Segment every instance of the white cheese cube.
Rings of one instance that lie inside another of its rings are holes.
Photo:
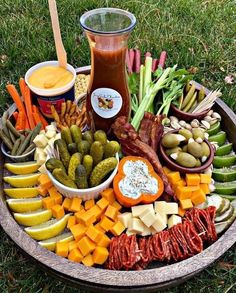
[[[46,161],[46,156],[43,152],[43,154],[39,154],[37,161],[38,166],[39,165],[43,165]]]
[[[142,233],[141,232],[141,236],[144,236],[142,237],[147,236],[148,236],[152,234],[151,228],[150,228],[145,225],[144,224],[144,229]]]
[[[144,224],[148,227],[150,227],[155,221],[156,220],[154,211],[147,209],[149,210],[144,210],[140,215],[139,217]]]
[[[48,130],[46,133],[46,137],[49,139],[53,138],[54,136],[55,138],[56,132],[55,130]]]
[[[49,138],[48,145],[51,146],[53,149],[54,147],[55,137],[54,139],[54,137],[50,139]]]
[[[132,220],[131,218],[128,224],[128,230],[131,230],[138,234],[141,234],[144,230],[144,225],[140,219],[136,218],[132,218]]]
[[[43,148],[47,146],[48,140],[44,134],[41,134],[37,135],[33,141],[37,147]]]
[[[178,214],[178,204],[174,202],[166,202],[166,213],[167,215]]]
[[[162,218],[166,225],[167,225],[168,217],[166,214],[158,213]]]
[[[44,149],[43,148],[39,148],[37,147],[34,154],[34,160],[36,160],[37,161],[40,154],[43,155],[44,153]]]
[[[54,140],[61,139],[61,133],[57,133],[54,138],[56,139]]]
[[[168,220],[168,228],[170,228],[177,224],[182,223],[182,219],[181,217],[176,215],[172,215]]]
[[[57,129],[55,125],[53,124],[49,124],[51,125],[47,125],[45,128],[46,131],[56,131]]]
[[[152,227],[157,231],[155,232],[159,232],[165,229],[167,225],[166,224],[164,220],[163,219],[160,214],[157,213],[155,216],[156,218],[155,222],[152,225]]]
[[[157,201],[155,202],[154,203],[154,209],[156,213],[165,214],[166,212],[166,201]]]
[[[126,233],[128,236],[136,234],[137,233],[131,230],[127,230]]]
[[[153,204],[148,204],[144,205],[140,205],[131,207],[131,209],[133,217],[139,217],[141,213],[148,209],[153,210]]]
[[[118,215],[118,218],[121,223],[126,227],[124,228],[128,228],[128,224],[129,222],[132,218],[132,213],[130,212],[125,212],[125,213]]]
[[[45,130],[42,130],[38,133],[41,134],[45,134]]]
[[[43,174],[47,174],[47,170],[45,164],[45,162],[38,170],[39,172]]]

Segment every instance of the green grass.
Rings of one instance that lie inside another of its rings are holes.
[[[236,85],[225,84],[224,77],[232,73],[235,79],[236,42],[235,38],[236,32],[236,10],[235,1],[219,0],[168,0],[164,1],[156,0],[143,1],[133,0],[122,1],[82,0],[57,0],[60,19],[62,35],[68,58],[68,62],[76,67],[88,64],[89,60],[88,43],[79,25],[79,17],[84,11],[99,7],[108,6],[127,9],[136,15],[138,23],[131,36],[129,46],[141,48],[142,52],[151,51],[157,58],[162,48],[168,51],[168,66],[177,63],[180,67],[193,68],[197,70],[195,79],[211,89],[216,88],[221,88],[223,94],[222,98],[235,112],[236,108]],[[1,2],[0,25],[0,110],[6,109],[7,105],[13,103],[4,89],[7,81],[17,84],[19,77],[24,75],[27,69],[38,62],[55,59],[56,58],[48,9],[46,0],[6,0]],[[0,256],[0,292],[75,292],[75,290],[47,275],[24,257],[11,241],[7,239],[5,234],[1,229]],[[235,266],[223,267],[219,262],[186,283],[165,292],[236,292],[235,278],[236,272]],[[235,246],[223,257],[222,261],[236,265],[236,255]]]

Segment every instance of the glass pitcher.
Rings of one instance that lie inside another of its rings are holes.
[[[101,8],[89,11],[82,15],[80,19],[81,25],[85,31],[89,42],[91,54],[91,74],[86,103],[89,126],[93,129],[101,129],[108,132],[114,120],[119,116],[125,115],[128,119],[131,109],[130,95],[127,80],[126,63],[125,65],[128,39],[131,31],[134,27],[136,23],[136,19],[133,14],[123,10],[114,8]]]

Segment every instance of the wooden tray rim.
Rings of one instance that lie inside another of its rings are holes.
[[[80,264],[71,262],[41,247],[38,243],[25,233],[21,227],[16,222],[7,207],[4,199],[3,188],[3,177],[4,161],[3,154],[0,153],[1,158],[0,165],[0,182],[2,187],[0,191],[0,224],[9,237],[25,252],[39,264],[59,277],[79,286],[90,290],[95,291],[100,287],[105,292],[120,292],[128,289],[134,292],[140,291],[140,287],[146,291],[162,288],[182,282],[201,271],[218,259],[221,256],[236,242],[236,220],[230,227],[218,240],[202,252],[188,259],[177,263],[156,268],[139,271],[113,271],[91,267],[91,268]],[[229,118],[236,124],[236,115],[222,100],[218,99],[216,103],[218,107],[223,108]],[[90,65],[76,69],[77,73],[88,73],[90,69]]]

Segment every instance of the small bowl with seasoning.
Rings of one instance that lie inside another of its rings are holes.
[[[211,165],[214,158],[214,148],[208,140],[204,138],[204,132],[200,128],[196,128],[191,131],[186,129],[175,130],[167,133],[163,136],[160,145],[160,153],[162,158],[165,163],[170,169],[174,171],[178,171],[184,173],[200,173],[207,169]]]
[[[170,114],[184,121],[189,122],[195,119],[200,120],[204,118],[212,107],[215,101],[222,94],[218,90],[211,92],[195,81],[192,81],[185,86],[184,95],[180,99],[178,107],[172,103],[170,107]]]
[[[46,62],[39,63],[35,65],[28,70],[25,75],[25,80],[31,91],[33,99],[36,100],[39,105],[41,111],[47,118],[52,118],[51,111],[51,104],[56,108],[57,112],[61,110],[61,103],[67,100],[74,101],[75,97],[75,91],[74,87],[76,78],[76,72],[74,68],[68,63],[66,68],[60,67],[58,61],[44,61]]]

